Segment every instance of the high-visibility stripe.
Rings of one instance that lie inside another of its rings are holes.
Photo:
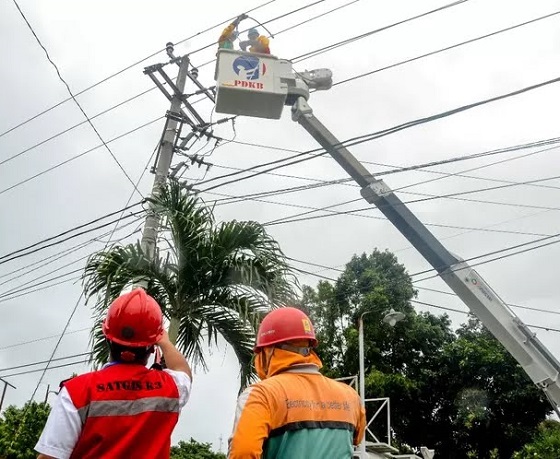
[[[284,373],[288,373],[315,374],[321,374],[317,365],[313,364],[301,364],[297,365],[294,365],[282,372]]]
[[[269,435],[270,438],[281,435],[287,432],[306,429],[333,429],[346,430],[351,432],[355,432],[355,426],[351,423],[339,421],[296,421],[272,430]]]
[[[120,400],[98,401],[93,401],[87,406],[80,409],[80,416],[84,423],[86,418],[95,417],[126,416],[132,416],[147,412],[159,412],[180,413],[179,401],[177,398],[161,397],[151,397],[134,400]]]

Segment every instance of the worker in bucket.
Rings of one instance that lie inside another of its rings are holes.
[[[270,42],[268,38],[260,34],[256,28],[251,28],[248,32],[248,40],[240,42],[240,47],[244,52],[248,46],[250,46],[249,51],[253,53],[270,54],[270,50],[269,45]]]
[[[244,390],[238,399],[233,433],[229,445],[229,459],[322,459],[326,458],[349,459],[353,457],[353,445],[358,445],[363,438],[365,427],[365,413],[358,395],[351,387],[323,376],[319,371],[322,364],[314,349],[317,343],[312,323],[302,311],[291,306],[271,311],[263,320],[259,328],[255,348],[255,368],[261,380]]]
[[[35,448],[39,453],[39,459],[61,459],[140,458],[161,459],[170,457],[171,434],[178,420],[179,414],[189,398],[192,382],[191,370],[183,355],[173,345],[163,327],[162,312],[157,302],[142,289],[138,288],[116,299],[109,307],[102,329],[108,343],[111,359],[102,369],[75,377],[62,383],[59,395],[53,406],[42,434]],[[161,371],[147,368],[148,359],[156,345],[161,349],[167,368]]]
[[[238,36],[237,28],[240,22],[248,18],[247,14],[243,14],[238,16],[235,20],[224,29],[218,40],[219,49],[234,49],[234,43]]]

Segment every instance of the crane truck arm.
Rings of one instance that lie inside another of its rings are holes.
[[[560,416],[560,363],[535,335],[484,280],[480,275],[463,260],[452,254],[440,242],[407,207],[383,180],[375,178],[315,116],[312,109],[308,104],[309,88],[317,90],[327,89],[331,86],[314,78],[314,72],[297,73],[295,86],[288,90],[287,104],[292,104],[292,119],[300,124],[339,164],[361,188],[361,195],[367,202],[376,206],[395,227],[399,230],[430,264],[458,297],[464,302],[471,311],[518,362],[530,378],[546,395],[556,413]],[[324,81],[325,69],[322,69],[321,76]]]
[[[441,243],[406,206],[384,181],[373,176],[327,128],[317,119],[308,103],[310,91],[327,90],[332,86],[332,72],[328,69],[295,72],[290,61],[273,56],[221,49],[218,54],[218,63],[216,69],[217,90],[215,112],[272,119],[279,119],[285,106],[291,106],[292,119],[300,124],[339,164],[361,188],[361,194],[368,203],[375,205],[420,253],[454,292],[518,362],[533,382],[544,391],[554,410],[560,415],[560,364],[536,336],[492,289],[472,267],[444,247]]]

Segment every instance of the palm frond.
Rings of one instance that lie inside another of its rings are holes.
[[[179,184],[173,182],[158,189],[153,197],[148,199],[161,221],[160,236],[166,244],[165,249],[156,250],[153,261],[142,250],[140,244],[117,246],[96,254],[89,259],[84,274],[84,288],[87,300],[96,299],[93,309],[96,326],[92,331],[91,339],[95,362],[104,362],[108,351],[99,327],[109,303],[119,296],[126,287],[140,280],[147,280],[147,290],[160,304],[165,315],[178,324],[177,347],[195,364],[206,368],[204,354],[206,343],[216,345],[219,334],[232,346],[241,366],[241,379],[243,387],[252,380],[252,348],[257,328],[263,315],[271,309],[288,304],[295,300],[297,280],[278,244],[259,223],[234,221],[217,224],[211,209],[200,199],[184,191]]]

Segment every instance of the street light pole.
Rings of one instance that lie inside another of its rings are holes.
[[[359,343],[359,393],[361,400],[362,405],[365,410],[365,367],[364,334],[363,317],[370,311],[365,311],[367,312],[362,313],[358,321]],[[366,436],[364,431],[364,436],[358,448],[361,458],[366,458]]]

